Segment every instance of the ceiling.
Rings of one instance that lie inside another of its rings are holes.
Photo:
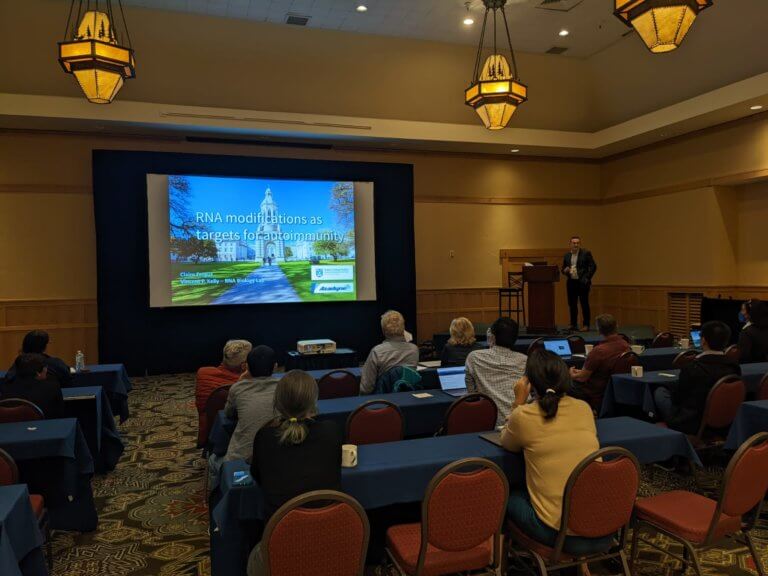
[[[415,38],[453,43],[474,44],[478,41],[484,8],[481,0],[470,0],[470,12],[475,21],[473,26],[465,26],[462,22],[467,13],[466,0],[147,0],[123,0],[124,5],[284,24],[288,14],[310,16],[308,27],[378,35]],[[506,8],[514,49],[541,54],[555,46],[567,48],[566,56],[585,58],[611,45],[627,33],[628,29],[612,15],[612,0],[607,0],[509,0]],[[362,2],[369,8],[365,13],[356,12],[356,6]],[[565,28],[571,33],[566,37],[560,37],[559,32]]]

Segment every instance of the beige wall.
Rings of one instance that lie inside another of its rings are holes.
[[[763,286],[768,285],[768,183],[764,182],[743,187],[740,191],[740,197],[738,215],[738,254],[739,284],[749,286]]]

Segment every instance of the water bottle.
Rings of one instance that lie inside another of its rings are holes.
[[[75,369],[77,373],[83,370],[85,366],[85,359],[84,355],[82,351],[78,350],[76,354],[75,361]]]

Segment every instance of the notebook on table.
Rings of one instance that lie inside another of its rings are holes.
[[[491,431],[485,432],[480,434],[479,437],[487,441],[500,447],[503,447],[501,443],[501,431]]]

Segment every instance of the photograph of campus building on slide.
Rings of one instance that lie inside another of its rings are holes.
[[[354,213],[354,182],[282,180],[196,176],[168,176],[171,277],[171,299],[173,305],[208,305],[355,300],[357,296],[356,281]]]

